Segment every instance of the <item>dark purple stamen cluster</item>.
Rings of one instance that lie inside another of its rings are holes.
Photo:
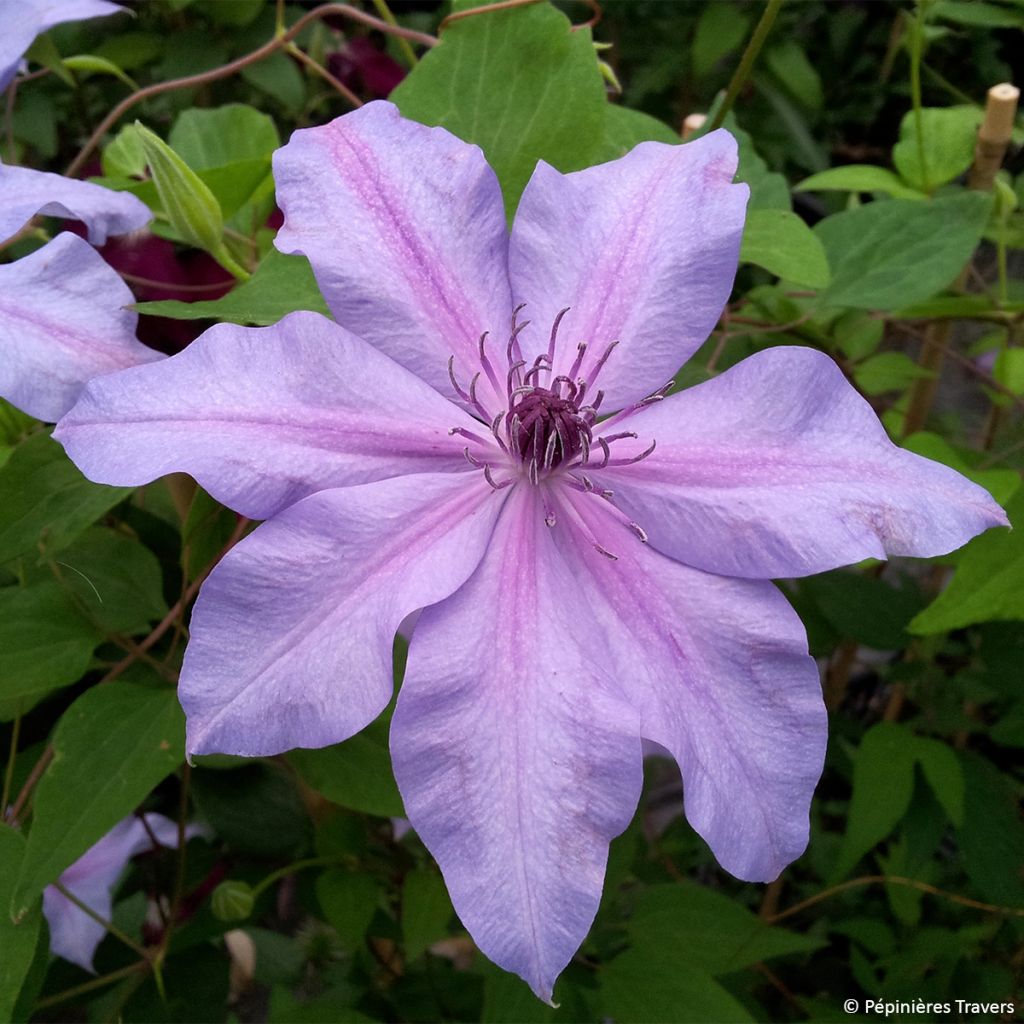
[[[559,325],[569,309],[562,309],[553,322],[547,353],[537,356],[530,367],[522,356],[519,335],[530,321],[518,322],[521,305],[513,312],[511,330],[505,353],[507,370],[501,382],[486,350],[487,333],[481,336],[478,348],[481,370],[474,375],[467,390],[460,386],[454,372],[454,356],[449,361],[449,374],[455,392],[480,416],[505,457],[503,469],[511,462],[519,462],[532,484],[557,471],[565,476],[566,482],[580,490],[611,498],[611,492],[598,490],[584,470],[638,462],[654,452],[655,442],[637,456],[613,459],[611,445],[618,440],[637,437],[631,430],[594,437],[594,430],[604,393],[598,390],[591,401],[588,392],[618,343],[613,341],[582,377],[580,373],[589,346],[580,342],[573,363],[566,374],[553,375]],[[493,416],[478,396],[477,385],[483,373],[499,394],[504,391],[506,398],[505,409]],[[463,452],[471,464],[482,469],[489,484],[497,490],[512,485],[516,477],[497,479],[493,465],[466,447]],[[662,399],[670,384],[604,422],[603,427],[639,407]],[[451,430],[484,448],[492,443],[487,438],[462,427]]]

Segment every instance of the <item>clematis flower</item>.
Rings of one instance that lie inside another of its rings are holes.
[[[178,844],[178,824],[158,813],[144,814],[145,822],[134,816],[126,817],[59,876],[61,885],[102,918],[109,920],[112,912],[112,896],[128,862],[137,855],[153,848],[154,842],[164,847],[175,848]],[[106,933],[104,927],[69,900],[52,884],[43,893],[43,911],[49,926],[51,952],[93,973],[93,961],[96,950]],[[200,826],[191,825],[186,828],[186,838],[207,833]]]
[[[138,342],[135,335],[137,315],[124,307],[135,301],[129,289],[91,246],[105,244],[109,235],[125,234],[143,227],[153,215],[137,197],[47,172],[0,164],[0,242],[14,234],[37,213],[83,221],[90,243],[66,231],[30,255],[0,268],[0,395],[40,420],[55,421],[74,404],[85,381],[98,374],[162,357]]]
[[[24,54],[31,46],[36,36],[59,24],[115,14],[125,10],[120,5],[103,0],[4,0],[3,13],[4,17],[3,32],[0,36],[0,90],[5,89],[14,77]]]
[[[813,573],[871,556],[943,554],[1006,517],[986,492],[949,469],[893,446],[870,408],[823,353],[803,348],[771,348],[704,384],[666,398],[668,381],[711,332],[732,288],[748,189],[735,183],[736,142],[722,130],[680,147],[646,142],[618,161],[565,175],[540,162],[522,197],[509,237],[498,182],[476,146],[401,118],[393,106],[378,101],[322,127],[297,131],[273,162],[285,223],[276,246],[308,257],[337,323],[303,312],[261,330],[218,325],[178,356],[94,379],[55,433],[88,477],[108,484],[137,485],[169,472],[187,471],[223,503],[266,522],[228,553],[206,582],[196,604],[180,684],[189,751],[260,755],[339,742],[364,728],[392,697],[391,640],[404,617],[420,609],[391,731],[392,760],[409,819],[440,865],[459,916],[483,951],[550,1001],[555,979],[583,940],[598,908],[609,840],[628,825],[641,789],[642,737],[661,743],[680,763],[689,819],[727,870],[748,881],[770,880],[807,845],[809,802],[822,766],[827,730],[820,685],[801,622],[769,578]]]

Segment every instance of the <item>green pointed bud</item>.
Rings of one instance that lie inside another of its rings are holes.
[[[218,201],[208,187],[174,150],[148,128],[136,120],[135,125],[151,175],[162,203],[167,220],[185,242],[214,254],[223,249],[223,215]]]
[[[225,922],[235,922],[244,920],[249,917],[252,912],[255,901],[255,895],[251,886],[244,882],[237,880],[228,880],[221,883],[213,892],[211,898],[211,905],[214,916],[218,919]]]

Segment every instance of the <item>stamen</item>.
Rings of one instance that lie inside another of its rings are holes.
[[[478,350],[480,363],[482,368],[487,375],[496,393],[499,394],[501,389],[496,373],[485,352],[485,343],[489,332],[486,331],[481,334],[478,344]]]
[[[472,454],[468,446],[463,449],[464,456],[469,463],[476,468],[480,468],[483,464],[474,456]]]
[[[494,490],[499,490],[511,486],[514,481],[511,478],[500,482],[496,482],[493,477],[490,464],[485,464],[483,470],[486,481]]]
[[[577,376],[587,350],[587,344],[581,341],[577,348],[577,355],[568,373],[568,377],[575,379]]]
[[[513,383],[513,376],[526,364],[524,360],[518,360],[510,364],[507,374],[506,383],[506,389],[510,404],[514,388]],[[521,376],[517,386],[522,386]]]
[[[558,329],[563,318],[571,307],[566,307],[557,314],[554,320],[550,336],[547,355],[548,367],[553,369],[557,335]]]
[[[600,469],[605,468],[609,463],[611,455],[610,447],[607,440],[599,436],[596,440],[602,449],[603,453],[603,461],[593,468]]]
[[[639,435],[635,432],[629,431],[622,432],[605,436],[605,439],[609,444],[617,440],[628,438],[636,439]]]
[[[449,436],[459,435],[482,445],[486,447],[490,445],[490,442],[469,430],[461,427],[454,427],[449,429]]]
[[[639,462],[648,457],[655,449],[657,443],[655,439],[648,448],[638,455],[631,458],[619,459],[614,459],[610,460],[609,465],[616,466],[631,465]]]
[[[588,374],[588,378],[591,384],[595,382],[602,368],[603,368],[612,352],[618,346],[619,340],[611,342],[590,373]]]
[[[467,402],[471,401],[470,395],[463,390],[456,378],[454,371],[454,361],[455,357],[454,354],[449,357],[448,364],[448,372],[450,380],[454,389],[460,398]]]

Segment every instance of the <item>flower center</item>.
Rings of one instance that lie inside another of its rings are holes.
[[[557,391],[537,386],[519,393],[509,411],[509,441],[524,463],[534,460],[545,469],[554,469],[564,462],[568,463],[591,444],[591,427],[573,399],[575,395],[564,397]],[[579,390],[569,382],[571,393]]]
[[[633,431],[608,432],[608,428],[637,408],[662,399],[670,384],[603,421],[598,431],[597,419],[604,395],[601,390],[594,391],[595,382],[618,343],[610,342],[596,359],[588,355],[588,344],[580,342],[570,366],[560,363],[565,373],[556,372],[559,326],[568,309],[562,310],[553,321],[547,352],[536,356],[531,363],[524,358],[519,336],[529,323],[517,320],[522,306],[514,311],[507,343],[493,360],[487,346],[487,333],[480,337],[478,348],[480,370],[473,375],[466,389],[458,381],[452,356],[447,367],[454,392],[480,420],[483,432],[455,426],[449,432],[470,441],[463,453],[472,466],[482,469],[488,482],[496,489],[511,486],[522,473],[533,486],[556,472],[569,486],[610,499],[613,492],[595,485],[588,472],[638,462],[653,453],[654,443],[637,455],[613,457],[611,446],[617,442],[638,437]],[[484,400],[478,392],[478,382],[483,375],[491,384],[494,395]],[[504,409],[488,407],[494,396],[500,396]]]

